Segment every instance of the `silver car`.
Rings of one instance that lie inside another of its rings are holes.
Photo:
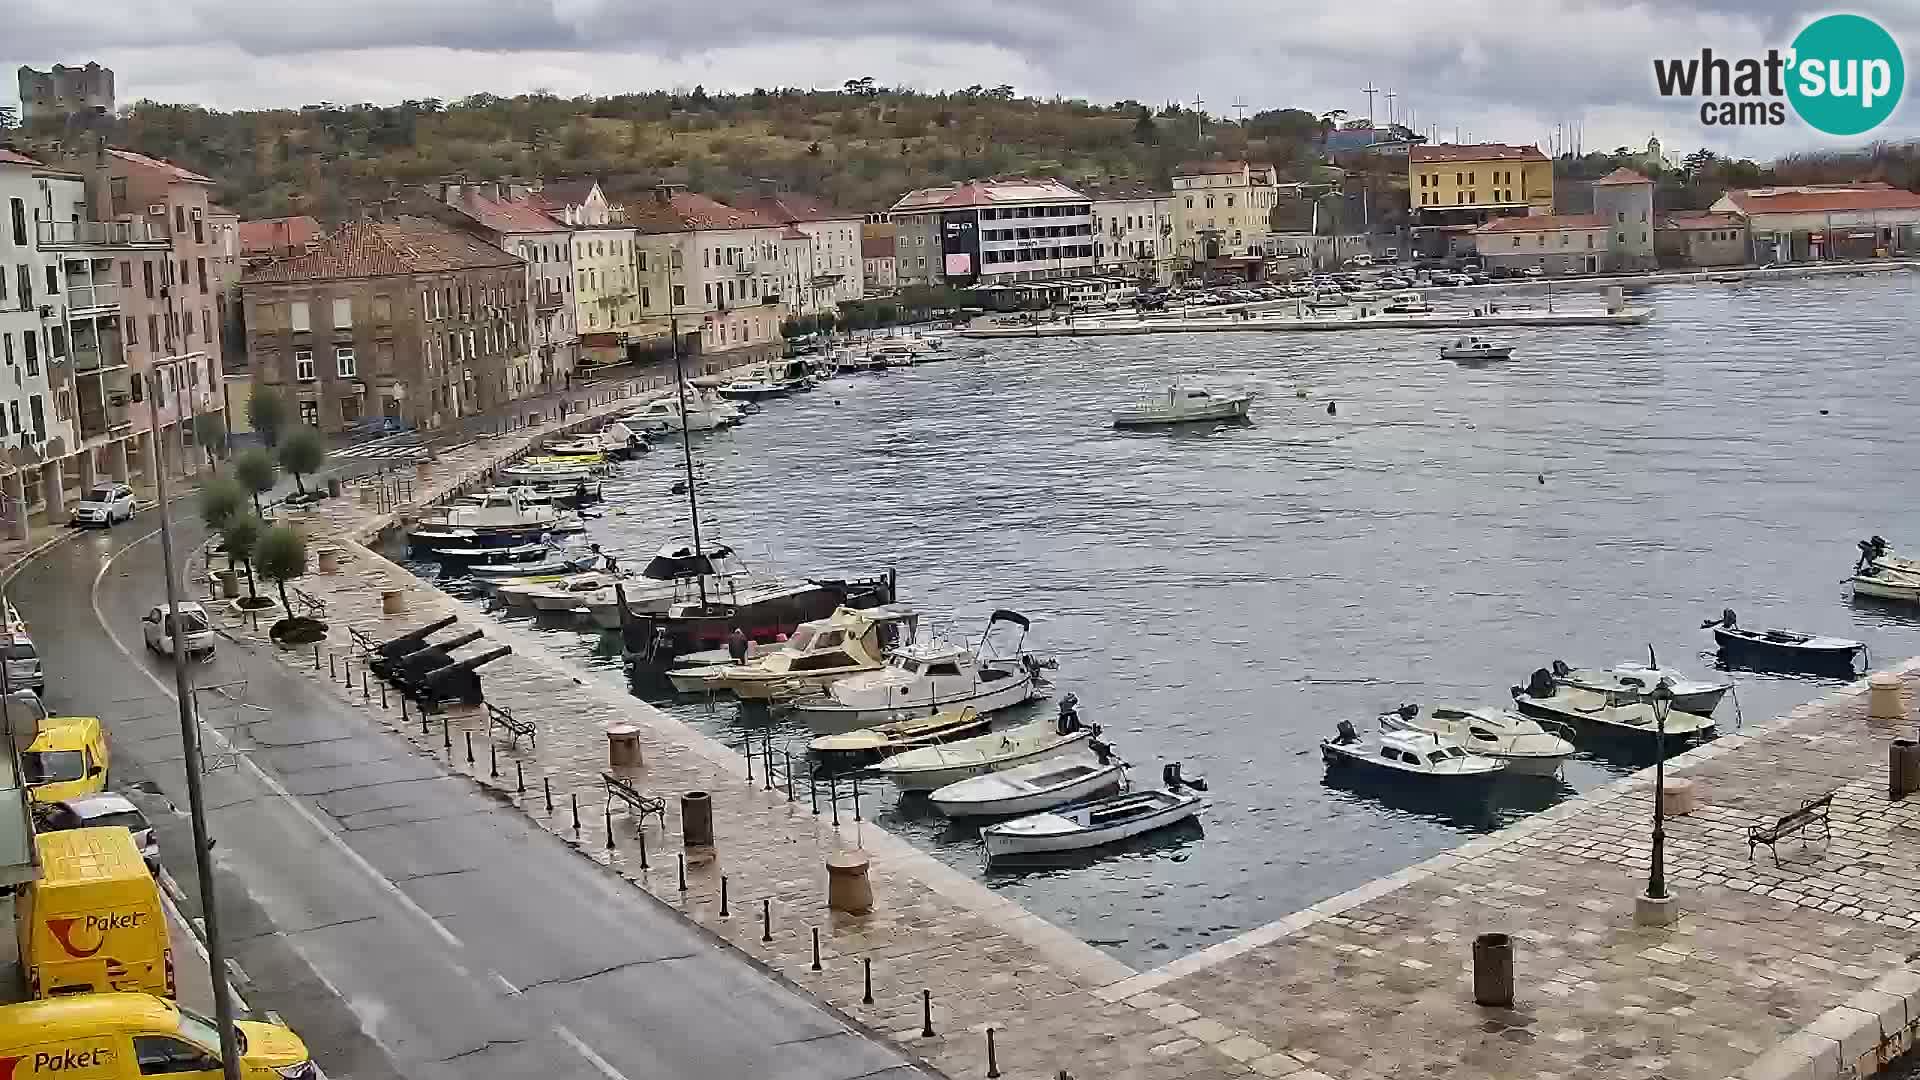
[[[37,827],[40,831],[60,831],[83,828],[120,826],[128,829],[149,870],[157,876],[160,865],[160,851],[151,824],[136,805],[118,793],[108,791],[49,804],[39,811]]]

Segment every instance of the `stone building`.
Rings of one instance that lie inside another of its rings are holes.
[[[279,392],[293,403],[299,421],[331,433],[349,428],[368,416],[392,417],[414,427],[431,428],[502,405],[513,397],[510,369],[514,357],[526,353],[529,338],[526,264],[518,257],[470,235],[424,218],[402,217],[397,220],[351,224],[319,238],[310,251],[248,268],[242,283],[249,366],[256,392]]]
[[[1655,229],[1656,255],[1661,266],[1675,268],[1743,265],[1749,258],[1748,225],[1737,213],[1687,212],[1664,215]]]
[[[1592,184],[1593,213],[1607,221],[1614,230],[1608,245],[1613,267],[1620,269],[1650,269],[1655,265],[1653,184],[1646,176],[1622,166]]]
[[[1599,273],[1614,268],[1609,243],[1612,232],[1608,221],[1597,214],[1497,217],[1475,228],[1470,237],[1475,250],[1488,270],[1522,271],[1537,268],[1547,276]]]
[[[623,209],[637,236],[637,263],[642,307],[653,349],[664,348],[670,331],[677,332],[684,347],[726,365],[775,358],[781,349],[780,326],[787,313],[782,303],[783,253],[805,249],[787,236],[800,230],[778,223],[757,212],[733,207],[673,185],[662,185],[629,201]]]
[[[67,67],[56,63],[48,73],[25,66],[18,68],[18,91],[21,104],[20,122],[23,127],[49,121],[89,123],[111,117],[115,110],[114,71],[95,62],[79,67]]]
[[[836,208],[819,197],[787,192],[744,200],[735,205],[801,232],[807,240],[807,250],[802,260],[798,294],[783,299],[790,312],[805,314],[836,311],[841,303],[863,299],[864,293],[861,215]]]

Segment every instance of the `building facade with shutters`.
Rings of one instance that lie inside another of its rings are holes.
[[[431,429],[500,406],[516,397],[511,374],[515,357],[526,354],[529,339],[526,265],[519,257],[436,221],[404,216],[394,221],[354,223],[320,237],[311,251],[249,268],[242,282],[249,363],[255,393],[276,392],[288,400],[298,421],[330,433],[350,429],[373,416],[392,418],[412,427]]]

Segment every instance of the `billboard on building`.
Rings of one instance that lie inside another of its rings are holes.
[[[981,266],[978,210],[947,212],[941,217],[941,244],[944,257],[944,271],[947,278],[957,284],[972,284]]]

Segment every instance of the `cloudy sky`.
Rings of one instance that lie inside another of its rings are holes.
[[[1375,116],[1393,113],[1447,139],[1551,143],[1555,125],[1583,128],[1586,149],[1642,144],[1656,131],[1671,151],[1710,144],[1723,152],[1760,156],[1830,144],[1796,122],[1785,128],[1702,128],[1694,106],[1661,102],[1653,88],[1653,57],[1697,55],[1702,45],[1738,57],[1785,45],[1815,15],[1841,9],[1878,18],[1920,60],[1920,1],[1848,0],[1844,9],[1784,0],[1377,0],[1362,4],[1292,0],[992,0],[945,4],[916,0],[720,0],[711,4],[641,0],[181,0],[159,6],[144,0],[9,0],[0,57],[5,69],[97,60],[115,69],[122,104],[141,98],[239,108],[548,90],[564,96],[675,87],[833,86],[856,76],[926,90],[1007,83],[1026,94],[1158,102],[1202,98],[1215,114],[1283,106],[1366,114],[1365,86],[1376,85]],[[1906,105],[1874,136],[1920,139],[1920,90],[1909,90]]]

